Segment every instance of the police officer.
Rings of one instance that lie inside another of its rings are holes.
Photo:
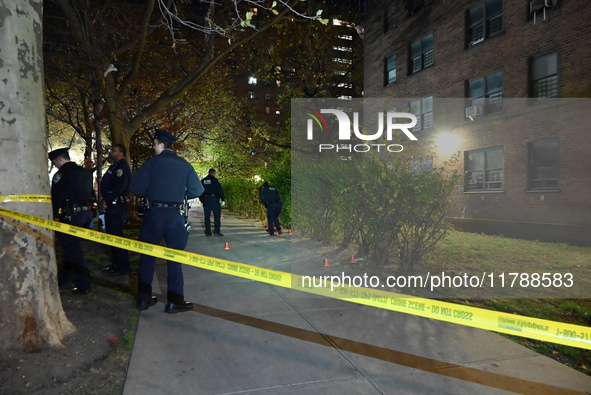
[[[60,148],[49,153],[48,157],[58,170],[53,177],[51,191],[53,214],[54,218],[60,222],[81,227],[89,227],[93,219],[92,206],[95,202],[92,173],[70,160],[68,148]],[[80,238],[66,233],[56,232],[57,238],[63,250],[64,262],[58,269],[58,281],[61,288],[69,283],[71,273],[75,276],[75,287],[72,291],[73,294],[86,294],[91,292],[91,283],[90,272],[85,261]]]
[[[260,202],[265,206],[267,213],[268,231],[270,236],[275,236],[275,231],[279,234],[281,234],[281,229],[279,220],[279,216],[281,212],[282,208],[282,202],[278,191],[274,186],[270,186],[268,182],[264,182],[263,187],[260,194]]]
[[[109,158],[112,163],[100,182],[101,205],[105,213],[105,223],[106,233],[122,237],[125,224],[127,220],[127,213],[129,200],[128,191],[128,186],[131,179],[131,170],[125,158],[126,152],[126,147],[120,144],[114,144],[109,151]],[[130,265],[128,251],[117,247],[111,247],[113,261],[111,265],[103,269],[102,272],[112,275],[124,275],[130,273]]]
[[[147,198],[149,207],[143,218],[143,225],[140,232],[139,240],[145,242],[158,245],[163,237],[168,248],[183,250],[186,246],[188,239],[188,234],[180,208],[185,197],[190,199],[200,196],[203,192],[203,187],[193,167],[186,161],[175,154],[172,150],[172,145],[178,138],[164,130],[156,129],[153,144],[155,155],[143,164],[132,178],[129,188],[134,195]],[[184,288],[182,268],[181,262],[167,261],[167,303],[164,311],[170,314],[192,310],[192,303],[184,301]],[[157,303],[156,297],[152,296],[152,283],[155,267],[155,257],[141,254],[138,275],[138,309],[145,310]]]
[[[204,188],[204,192],[201,196],[200,199],[203,204],[205,220],[205,232],[206,236],[212,236],[211,227],[211,220],[210,218],[212,211],[214,216],[214,236],[224,236],[220,231],[221,225],[220,216],[221,218],[221,207],[220,200],[224,201],[225,199],[223,190],[219,180],[215,177],[216,173],[215,169],[209,169],[208,176],[202,179],[201,182]]]

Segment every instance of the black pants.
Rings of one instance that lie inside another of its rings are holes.
[[[221,223],[220,216],[221,218],[221,205],[218,197],[204,197],[202,200],[204,210],[205,222],[205,234],[210,235],[212,234],[211,229],[211,219],[210,217],[213,212],[214,220],[214,233],[220,233]]]
[[[275,234],[275,231],[281,232],[281,229],[279,219],[279,215],[281,214],[282,206],[282,202],[270,202],[267,208],[267,219],[269,228],[268,230],[271,235]]]
[[[127,219],[127,209],[126,205],[115,204],[117,205],[111,205],[106,208],[105,215],[105,228],[107,233],[116,236],[123,237],[123,232]],[[113,261],[111,267],[116,271],[122,273],[128,273],[130,269],[129,255],[127,250],[111,246]]]
[[[60,287],[69,283],[71,274],[74,274],[75,283],[76,287],[82,290],[90,290],[91,284],[90,272],[86,264],[82,248],[82,239],[78,237],[65,233],[60,232],[56,232],[57,238],[63,250],[63,262],[58,268],[58,280]],[[63,220],[59,222],[86,228],[92,223],[93,215],[90,210],[86,210],[71,216],[71,220]]]
[[[188,232],[185,227],[184,223],[184,219],[178,209],[172,208],[154,208],[147,211],[144,217],[142,226],[139,237],[140,241],[152,244],[159,245],[162,239],[164,239],[167,247],[179,250],[184,250],[188,241]],[[140,301],[149,301],[151,296],[152,290],[151,286],[155,270],[156,257],[149,255],[141,255],[140,258],[138,276],[138,297]],[[182,303],[184,296],[184,281],[182,269],[182,264],[174,261],[167,261],[167,298],[169,302],[178,303]]]

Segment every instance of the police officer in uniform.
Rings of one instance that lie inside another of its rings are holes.
[[[260,202],[265,206],[267,213],[268,227],[268,231],[270,236],[275,236],[275,231],[279,234],[281,234],[281,229],[279,220],[279,216],[281,212],[282,208],[282,202],[278,191],[274,186],[270,186],[268,182],[264,182],[263,187],[260,194]]]
[[[205,220],[205,232],[206,236],[212,236],[211,227],[211,214],[213,211],[214,219],[214,236],[224,236],[220,231],[221,225],[221,209],[220,198],[223,202],[225,200],[224,193],[221,184],[217,178],[215,177],[216,173],[215,169],[210,169],[208,172],[208,176],[202,179],[201,182],[204,188],[204,192],[201,196],[200,199],[203,204]]]
[[[112,163],[106,173],[104,174],[100,184],[101,203],[102,207],[105,211],[105,227],[108,234],[122,237],[124,228],[127,221],[127,213],[129,200],[128,191],[128,186],[131,179],[131,170],[125,158],[126,152],[126,148],[120,144],[114,144],[109,151],[109,158]],[[130,273],[130,265],[128,251],[117,247],[111,247],[113,261],[111,265],[103,269],[102,272],[112,275],[124,275]]]
[[[186,161],[175,154],[172,150],[172,145],[178,138],[164,130],[156,129],[153,144],[155,155],[140,166],[130,183],[129,188],[134,195],[147,198],[148,209],[144,214],[142,226],[139,237],[140,241],[158,245],[163,237],[168,248],[183,250],[186,246],[188,239],[188,231],[185,227],[183,215],[179,211],[185,197],[189,199],[199,197],[203,192],[203,187],[193,167]],[[167,303],[164,311],[170,314],[192,310],[192,303],[184,301],[184,288],[182,268],[182,263],[167,261]],[[138,275],[138,309],[145,310],[157,303],[156,299],[152,294],[152,282],[155,269],[155,257],[141,254]]]
[[[93,219],[92,205],[95,201],[92,173],[70,160],[68,148],[60,148],[49,153],[48,157],[58,170],[53,177],[51,191],[53,214],[54,218],[60,222],[80,227],[89,227]],[[91,283],[90,272],[85,261],[80,238],[66,233],[56,232],[57,238],[63,250],[64,262],[58,269],[58,281],[61,288],[69,283],[71,273],[75,276],[75,287],[72,291],[73,294],[86,294],[91,292]]]

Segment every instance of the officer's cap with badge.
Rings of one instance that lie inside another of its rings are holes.
[[[163,142],[173,143],[177,141],[177,137],[166,131],[161,129],[155,129],[155,133],[153,139],[157,139],[158,141]]]
[[[60,156],[64,155],[69,156],[69,147],[65,148],[60,148],[52,151],[48,153],[48,158],[53,161],[55,159]]]

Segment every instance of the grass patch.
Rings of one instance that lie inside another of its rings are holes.
[[[535,288],[535,297],[500,297],[488,298],[458,297],[445,300],[496,311],[585,326],[591,326],[591,300],[588,295],[591,288],[591,248],[578,247],[560,244],[514,239],[503,237],[452,231],[423,262],[422,269],[446,273],[478,275],[484,272],[505,273],[515,272],[522,273],[572,273],[575,285],[570,288]],[[591,350],[571,347],[512,336],[506,336],[519,343],[538,352],[551,357],[591,376]]]

